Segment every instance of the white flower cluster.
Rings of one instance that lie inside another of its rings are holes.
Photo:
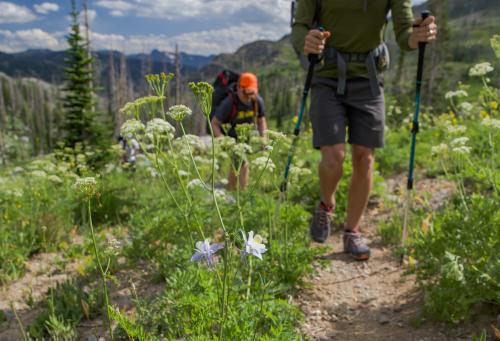
[[[443,154],[447,152],[449,149],[448,145],[443,143],[440,144],[432,147],[431,150],[432,155],[438,156]]]
[[[496,129],[500,129],[500,120],[496,119],[493,119],[489,117],[487,117],[482,120],[481,124],[486,127]]]
[[[158,118],[154,118],[148,122],[147,121],[146,134],[151,134],[154,136],[165,136],[169,139],[172,139],[174,137],[175,129],[170,123],[162,119]]]
[[[459,90],[455,91],[450,91],[445,94],[445,99],[449,100],[450,99],[456,97],[467,97],[468,95],[468,93],[466,91],[462,90]]]
[[[469,71],[469,76],[474,77],[474,76],[479,77],[485,76],[488,73],[494,70],[494,69],[489,62],[484,62],[474,65]]]
[[[458,107],[459,110],[462,114],[469,115],[473,108],[473,105],[471,103],[467,102],[462,102]]]
[[[460,137],[455,139],[450,142],[450,146],[453,152],[460,155],[465,155],[470,153],[471,148],[467,146],[466,145],[470,138],[466,137]]]
[[[167,113],[167,115],[176,121],[180,122],[181,121],[188,116],[192,115],[192,110],[186,106],[184,105],[175,105],[171,107]]]
[[[95,178],[93,177],[86,177],[82,178],[77,178],[74,187],[81,192],[87,195],[87,196],[91,196],[95,194],[97,190],[97,182]]]
[[[235,155],[241,158],[245,157],[247,154],[252,153],[252,149],[251,146],[245,143],[238,143],[233,146],[232,151]]]
[[[217,138],[215,141],[217,146],[222,150],[227,151],[231,150],[236,143],[235,139],[231,137],[227,136],[222,136],[224,137]]]
[[[453,134],[462,134],[466,132],[466,127],[461,125],[451,125],[447,127],[448,133]]]
[[[256,167],[259,170],[266,169],[272,172],[274,171],[276,167],[272,160],[266,156],[262,156],[255,159],[252,163],[252,165]]]
[[[296,181],[300,178],[306,176],[308,176],[312,174],[311,170],[307,168],[304,168],[293,166],[290,169],[290,177]]]
[[[140,121],[135,119],[130,119],[123,123],[120,131],[122,136],[127,137],[131,135],[133,136],[143,132],[145,128],[144,124]]]

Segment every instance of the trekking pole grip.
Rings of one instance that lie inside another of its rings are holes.
[[[319,55],[317,54],[309,54],[308,57],[310,63],[314,65],[318,63],[321,60]],[[324,28],[321,26],[317,28],[320,32],[324,32]]]

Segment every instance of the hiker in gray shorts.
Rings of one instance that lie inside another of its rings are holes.
[[[362,215],[366,207],[372,186],[372,176],[374,161],[374,149],[384,147],[385,108],[383,84],[380,78],[380,72],[387,67],[389,60],[387,48],[383,42],[388,12],[391,11],[397,43],[403,50],[416,50],[419,42],[430,42],[436,39],[437,29],[435,18],[431,16],[424,20],[418,19],[414,21],[411,8],[412,0],[339,0],[335,1],[309,0],[299,0],[292,31],[293,47],[302,54],[302,58],[310,54],[320,54],[322,61],[315,73],[311,87],[311,105],[310,114],[313,130],[313,146],[321,151],[319,170],[321,200],[311,221],[310,232],[315,241],[324,242],[329,236],[333,211],[335,207],[335,192],[342,175],[346,138],[351,147],[353,171],[349,189],[348,206],[343,238],[344,250],[358,260],[368,260],[371,251],[361,237],[360,226]],[[313,28],[322,26],[323,30]]]

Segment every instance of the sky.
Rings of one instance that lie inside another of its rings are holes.
[[[180,50],[191,54],[208,55],[234,51],[243,44],[261,39],[277,40],[290,31],[290,0],[103,0],[87,0],[91,35],[91,42],[93,50],[112,49],[128,53],[148,53],[153,49],[164,51],[174,51],[177,43]],[[67,48],[65,36],[68,32],[70,21],[68,14],[71,8],[70,0],[51,0],[43,1],[21,0],[0,0],[0,51],[12,53],[32,49],[41,49],[62,50]],[[82,8],[82,0],[77,0],[77,10]],[[416,5],[426,0],[412,0]]]

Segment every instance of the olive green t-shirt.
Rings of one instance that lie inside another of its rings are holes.
[[[333,47],[341,52],[366,53],[383,43],[387,14],[391,10],[395,33],[398,44],[403,50],[411,50],[408,44],[408,39],[412,31],[413,17],[411,0],[320,0],[319,25],[331,33],[331,37],[326,41],[326,47]],[[304,41],[308,31],[312,29],[316,6],[316,0],[298,0],[294,24],[292,30],[292,42],[296,51],[303,53]],[[347,67],[347,78],[367,77],[367,71],[364,64],[350,62]],[[326,77],[337,77],[336,63],[327,60],[324,65],[315,72],[316,75]]]

